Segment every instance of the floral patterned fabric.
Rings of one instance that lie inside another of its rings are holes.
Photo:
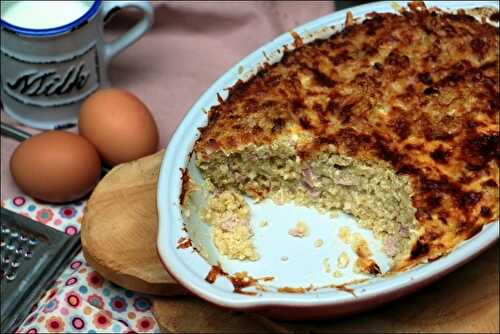
[[[124,289],[104,279],[87,264],[81,252],[71,262],[37,304],[33,306],[32,312],[23,322],[16,332],[21,333],[126,333],[141,332],[152,333],[159,332],[159,328],[151,312],[152,302],[147,296]],[[71,235],[79,232],[84,203],[80,202],[62,206],[43,204],[37,202],[27,197],[18,196],[12,199],[2,200],[2,206]]]

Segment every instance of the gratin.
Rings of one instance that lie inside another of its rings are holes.
[[[411,3],[408,10],[402,10],[400,14],[372,13],[359,25],[348,15],[345,28],[327,39],[304,44],[297,37],[295,50],[286,52],[279,63],[267,66],[246,82],[238,82],[230,91],[228,98],[210,109],[208,121],[194,147],[198,167],[218,191],[237,191],[258,201],[269,198],[279,202],[293,202],[327,212],[345,211],[356,217],[361,226],[371,229],[384,243],[386,253],[394,259],[393,270],[402,270],[422,262],[436,259],[451,251],[460,242],[478,233],[485,224],[498,218],[499,148],[499,45],[498,28],[477,20],[463,11],[453,14],[425,8],[423,3]],[[183,181],[182,204],[189,183]],[[489,18],[498,22],[498,11]]]

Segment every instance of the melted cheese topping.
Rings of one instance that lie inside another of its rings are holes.
[[[499,30],[459,11],[456,15],[435,10],[428,10],[414,4],[400,14],[372,13],[362,23],[349,26],[325,40],[317,40],[286,53],[278,64],[268,66],[248,81],[236,84],[231,90],[228,99],[209,111],[209,121],[194,148],[199,160],[209,160],[212,153],[219,150],[227,152],[237,151],[250,144],[265,145],[283,137],[295,144],[299,157],[304,161],[333,146],[342,154],[366,161],[384,162],[398,173],[410,176],[414,193],[412,200],[422,232],[415,244],[409,258],[400,265],[401,269],[422,261],[435,259],[447,253],[461,241],[478,233],[483,225],[498,218],[499,150]],[[498,18],[498,11],[490,19]]]

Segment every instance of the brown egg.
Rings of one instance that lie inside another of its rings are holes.
[[[158,131],[152,115],[144,104],[135,96],[129,92],[119,89],[102,89],[91,95],[82,105],[79,118],[79,133],[93,143],[105,162],[111,166],[130,161],[155,153],[158,146]]]
[[[99,156],[94,146],[84,138],[72,133],[61,131],[49,131],[34,136],[21,143],[14,152],[10,161],[10,171],[16,183],[27,195],[47,202],[58,203],[71,201],[81,198],[92,190],[99,180],[101,165]]]

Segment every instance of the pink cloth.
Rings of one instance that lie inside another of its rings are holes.
[[[176,2],[154,1],[155,11],[155,22],[152,30],[136,43],[113,60],[110,71],[113,86],[127,89],[139,96],[152,111],[160,132],[160,146],[165,146],[186,112],[196,100],[214,81],[234,64],[245,56],[265,43],[303,23],[329,13],[333,10],[333,1],[316,2],[310,1],[290,1],[276,2],[272,1],[232,2]],[[9,159],[18,143],[13,140],[1,137],[1,197],[6,198],[22,194],[12,180],[9,170]],[[113,19],[107,28],[112,35],[118,35],[122,33],[136,21],[137,15],[132,11],[119,14]],[[2,121],[19,126],[11,120],[2,111]]]

